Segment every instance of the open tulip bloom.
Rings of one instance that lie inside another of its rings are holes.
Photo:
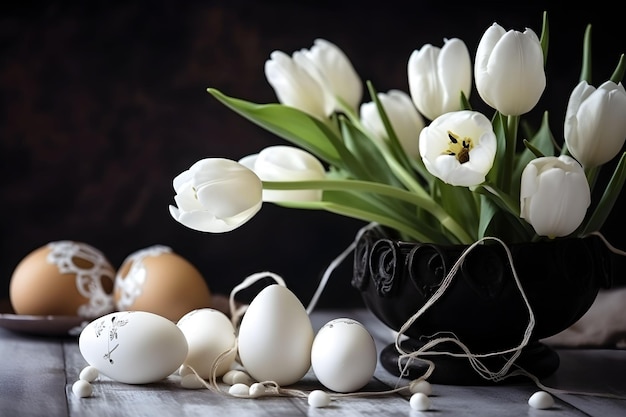
[[[590,25],[585,33],[580,85],[573,85],[562,133],[552,134],[546,113],[536,130],[521,123],[522,117],[536,106],[546,87],[546,66],[548,43],[547,17],[545,13],[540,37],[529,28],[522,32],[504,29],[496,23],[487,28],[476,49],[473,77],[478,95],[494,112],[488,115],[473,110],[468,98],[472,67],[467,48],[461,39],[448,40],[441,49],[428,45],[414,51],[407,66],[411,92],[378,93],[370,82],[365,83],[371,101],[361,104],[363,84],[346,55],[333,43],[318,38],[310,50],[302,49],[291,56],[275,50],[265,64],[265,73],[280,102],[259,104],[228,96],[213,87],[208,92],[235,112],[294,145],[269,148],[235,162],[202,160],[174,180],[177,207],[169,207],[174,218],[190,228],[210,232],[225,232],[246,223],[266,201],[289,208],[323,210],[384,226],[402,239],[443,244],[470,244],[489,235],[510,243],[583,235],[598,231],[610,213],[626,178],[626,165],[623,147],[626,136],[626,93],[621,83],[626,65],[622,54],[610,79],[593,88],[590,79],[591,55]],[[606,181],[598,181],[599,170],[615,159],[614,171]]]

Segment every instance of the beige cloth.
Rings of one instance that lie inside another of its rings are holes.
[[[612,289],[601,290],[593,304],[584,316],[569,328],[553,336],[542,340],[546,344],[557,347],[588,348],[615,348],[626,349],[626,287]]]

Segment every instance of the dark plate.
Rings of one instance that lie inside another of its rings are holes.
[[[86,318],[78,316],[42,316],[30,315],[8,314],[0,314],[0,327],[16,332],[49,336],[78,336],[82,330],[90,321]]]

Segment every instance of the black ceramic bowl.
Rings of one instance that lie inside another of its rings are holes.
[[[414,341],[424,342],[439,336],[448,336],[452,334],[474,353],[484,353],[505,350],[520,345],[529,322],[529,311],[523,297],[526,297],[534,315],[535,323],[531,336],[532,343],[566,329],[579,319],[591,306],[600,288],[610,288],[614,261],[610,252],[599,237],[594,235],[584,238],[569,238],[509,245],[514,267],[523,290],[523,296],[516,282],[504,247],[495,241],[486,241],[469,252],[444,292],[403,334]],[[368,309],[390,328],[397,331],[431,298],[467,246],[448,246],[407,242],[389,238],[375,228],[359,237],[354,254],[354,271],[352,286],[359,290]]]

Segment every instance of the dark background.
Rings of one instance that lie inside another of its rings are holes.
[[[540,34],[543,10],[549,11],[551,34],[547,88],[539,108],[551,108],[552,129],[560,140],[567,97],[579,78],[583,33],[587,22],[594,25],[594,86],[609,78],[626,46],[622,16],[594,1],[586,9],[562,9],[525,2],[464,3],[460,6],[440,1],[386,2],[275,1],[263,2],[223,1],[78,2],[58,1],[50,2],[6,2],[0,9],[0,188],[2,209],[0,219],[0,298],[7,298],[11,273],[20,260],[31,251],[51,241],[68,239],[86,242],[103,251],[116,268],[132,252],[157,243],[168,245],[201,269],[213,291],[226,294],[249,274],[267,270],[280,274],[306,305],[309,301],[326,266],[347,246],[363,223],[323,212],[298,211],[265,204],[260,213],[243,227],[223,235],[205,234],[184,227],[169,216],[168,207],[173,201],[172,179],[198,159],[211,156],[236,159],[281,141],[222,106],[205,91],[211,85],[229,95],[257,102],[276,102],[274,94],[264,78],[263,64],[273,50],[293,51],[310,47],[317,36],[330,40],[345,51],[363,80],[371,80],[380,92],[395,88],[407,91],[406,64],[411,52],[427,43],[442,46],[444,38],[461,37],[468,45],[472,58],[482,33],[495,21],[507,29],[531,28]],[[350,286],[351,256],[332,277],[318,307],[360,305],[360,297]],[[624,243],[619,213],[613,216],[605,232],[615,245]],[[475,91],[470,101],[481,103]]]

